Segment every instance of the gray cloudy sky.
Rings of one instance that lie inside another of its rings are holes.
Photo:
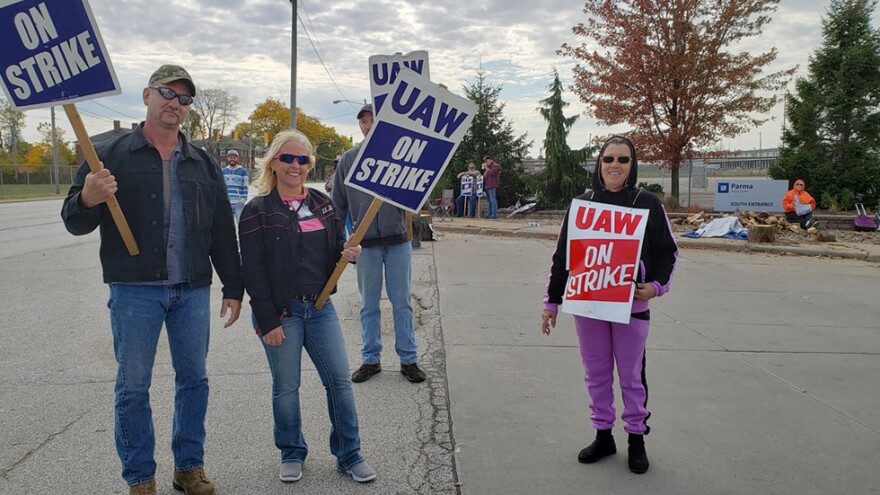
[[[463,85],[475,80],[475,68],[484,67],[489,83],[503,86],[501,98],[506,104],[505,114],[519,134],[526,133],[534,142],[530,154],[539,154],[546,127],[535,109],[546,93],[554,67],[569,85],[574,62],[555,54],[562,42],[581,43],[571,33],[572,26],[585,20],[582,0],[414,0],[336,1],[299,0],[298,11],[303,23],[298,25],[297,106],[341,132],[360,140],[353,105],[331,103],[339,98],[360,101],[369,97],[367,62],[369,55],[428,50],[432,80],[460,94]],[[201,87],[225,87],[241,99],[240,119],[244,121],[255,105],[270,96],[290,103],[291,3],[285,0],[192,0],[188,2],[165,0],[90,0],[91,5],[123,90],[121,95],[77,104],[92,135],[110,128],[114,119],[123,121],[124,126],[145,116],[140,94],[151,72],[162,63],[177,63],[187,68]],[[780,54],[771,71],[798,65],[804,75],[808,58],[822,40],[820,18],[829,2],[816,0],[783,0],[776,15],[761,37],[747,41],[741,49],[757,52],[776,45]],[[742,149],[777,146],[780,135],[782,104],[770,114],[777,119],[722,145]],[[569,143],[574,147],[582,146],[590,136],[614,131],[582,116],[570,135]],[[35,141],[37,124],[48,119],[49,109],[29,110],[24,138]],[[566,93],[569,115],[584,110],[573,93]],[[61,111],[60,125],[69,128]]]

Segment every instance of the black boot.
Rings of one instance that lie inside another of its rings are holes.
[[[590,464],[598,461],[604,457],[616,453],[616,445],[610,429],[606,430],[597,430],[596,439],[590,445],[579,452],[578,459],[580,463]]]
[[[628,463],[630,471],[637,474],[642,474],[648,471],[649,463],[645,448],[643,435],[629,434],[628,445]]]

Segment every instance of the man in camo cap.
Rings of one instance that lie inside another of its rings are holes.
[[[176,383],[172,444],[175,467],[172,484],[187,495],[214,495],[215,489],[204,473],[205,418],[208,399],[206,365],[210,328],[210,286],[214,269],[224,285],[220,317],[228,315],[227,328],[237,320],[244,291],[232,213],[221,168],[207,153],[189,143],[179,129],[188,114],[196,89],[188,72],[178,65],[163,65],[153,73],[141,95],[147,110],[146,120],[130,133],[100,144],[96,151],[105,168],[93,173],[84,162],[74,180],[61,212],[67,229],[75,235],[84,235],[100,227],[101,239],[100,255],[105,283],[109,284],[109,310],[118,370],[115,389],[115,437],[124,479],[130,487],[130,495],[156,495],[154,449],[155,443],[149,392],[160,330],[165,325]],[[130,257],[105,202],[115,194],[141,252]]]
[[[196,97],[196,88],[188,72],[183,68],[179,66],[166,64],[158,68],[151,76],[148,84],[152,86],[157,84],[162,85],[178,81],[184,84],[189,91],[190,96]]]

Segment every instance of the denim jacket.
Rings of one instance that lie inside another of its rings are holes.
[[[67,230],[75,235],[85,235],[100,227],[101,239],[100,255],[105,283],[133,283],[159,281],[168,279],[166,241],[164,237],[164,210],[162,161],[159,152],[143,137],[143,123],[130,133],[100,144],[96,148],[99,158],[115,177],[118,185],[117,199],[141,253],[131,257],[105,203],[87,210],[79,201],[85,178],[90,171],[88,164],[84,162],[75,177],[63,205],[61,214]],[[220,167],[203,152],[185,141],[181,133],[182,153],[178,169],[186,226],[186,259],[189,270],[189,283],[194,287],[210,285],[212,280],[212,263],[222,282],[224,299],[241,300],[244,292],[233,218],[224,180]]]

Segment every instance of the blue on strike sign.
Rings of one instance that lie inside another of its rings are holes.
[[[407,68],[402,68],[366,138],[345,181],[346,185],[356,188],[401,208],[417,213],[440,177],[468,129],[478,108],[475,104],[454,94]]]
[[[120,89],[116,77],[88,3],[84,0],[0,0],[0,78],[4,90],[13,107],[21,110],[69,103],[119,93]]]

